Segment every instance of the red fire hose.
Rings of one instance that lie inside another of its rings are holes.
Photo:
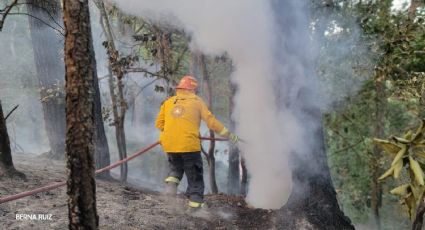
[[[28,196],[38,193],[48,191],[62,186],[66,184],[66,183],[67,182],[63,181],[62,182],[58,182],[42,187],[32,190],[19,193],[18,194],[1,197],[0,198],[0,204],[19,199]],[[124,159],[118,161],[110,165],[95,171],[95,175],[103,172],[108,171],[120,165],[133,159],[150,150],[159,144],[159,141],[152,144],[145,148],[143,148],[138,151],[132,155]],[[228,141],[224,138],[216,138],[200,137],[201,141],[202,140]]]

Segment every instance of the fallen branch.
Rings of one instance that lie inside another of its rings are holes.
[[[6,116],[4,120],[8,120],[6,119],[17,109],[19,105],[16,105]]]

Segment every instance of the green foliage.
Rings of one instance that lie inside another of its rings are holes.
[[[333,97],[345,96],[355,82],[363,81],[360,91],[355,94],[349,94],[338,103],[333,105],[334,110],[325,115],[325,131],[327,143],[328,157],[332,176],[340,204],[344,211],[354,223],[368,223],[373,214],[370,208],[372,184],[371,180],[376,172],[383,173],[382,168],[386,165],[392,163],[386,158],[381,158],[373,154],[374,146],[371,137],[375,136],[378,121],[383,123],[383,137],[391,133],[401,133],[405,128],[416,125],[415,118],[419,115],[424,115],[425,106],[424,99],[424,57],[423,53],[425,40],[423,14],[419,14],[414,18],[409,18],[406,11],[391,11],[392,0],[384,1],[334,1],[339,3],[335,5],[336,16],[331,16],[337,25],[342,28],[341,32],[327,37],[324,49],[329,49],[321,53],[318,72],[326,81],[325,86],[333,93]],[[397,186],[394,181],[382,184],[382,200],[380,204],[380,216],[383,229],[404,229],[410,224],[399,214],[403,212],[395,197],[386,192]],[[343,60],[338,60],[330,55],[336,47],[332,44],[348,40],[354,31],[349,29],[353,16],[364,34],[358,38],[360,46],[355,47],[352,52],[343,56]],[[347,74],[351,75],[352,82],[346,84],[339,79]],[[383,92],[377,93],[377,86],[381,80],[383,86]],[[376,120],[377,111],[382,113],[382,120]],[[333,63],[332,69],[327,68]],[[402,174],[400,178],[407,179]]]
[[[390,167],[378,180],[382,180],[390,176],[392,176],[403,184],[395,188],[390,191],[391,194],[399,196],[402,204],[406,205],[410,219],[414,221],[417,206],[422,200],[425,189],[424,174],[422,167],[424,166],[425,156],[425,122],[423,119],[418,129],[415,131],[410,130],[406,131],[403,137],[392,137],[388,140],[374,139],[374,142],[379,146],[393,159]],[[407,182],[404,178],[400,178],[400,173],[404,172],[403,168],[407,170],[409,179]]]

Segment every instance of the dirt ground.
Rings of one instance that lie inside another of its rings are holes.
[[[242,197],[222,195],[206,195],[206,207],[201,210],[194,212],[186,211],[186,200],[183,196],[173,197],[164,196],[159,193],[112,181],[105,181],[97,180],[97,207],[101,229],[216,229],[274,229],[275,213],[269,210],[253,209],[248,208]],[[63,187],[2,204],[0,204],[0,229],[44,229],[67,229],[68,221],[66,199],[66,188]],[[20,171],[26,174],[27,180],[4,178],[0,178],[0,196],[26,191],[57,181],[65,181],[65,164],[62,162],[49,160],[41,157],[31,157],[27,155],[14,156],[15,167]],[[36,215],[36,219],[24,219],[23,214]]]

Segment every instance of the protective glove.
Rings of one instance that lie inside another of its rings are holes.
[[[239,137],[236,135],[230,132],[229,131],[228,138],[233,144],[235,144],[239,141]]]
[[[234,145],[235,144],[238,142],[239,138],[238,136],[234,134],[229,131],[228,130],[227,128],[223,128],[223,130],[219,133],[220,135],[228,138],[230,142],[231,141]]]

